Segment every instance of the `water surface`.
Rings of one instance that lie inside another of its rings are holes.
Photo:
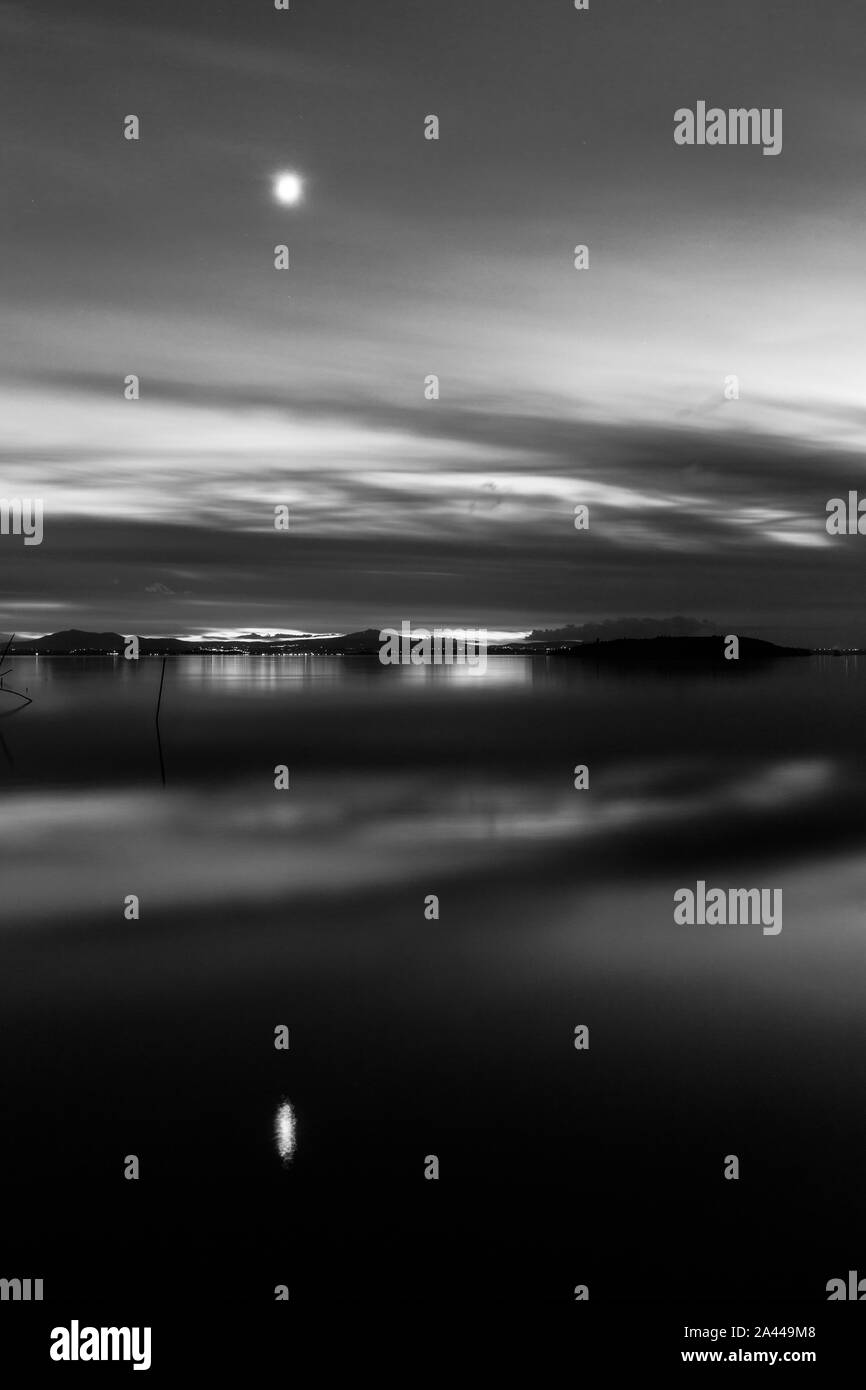
[[[783,660],[757,673],[615,673],[569,661],[491,657],[487,670],[382,667],[374,658],[189,657],[168,662],[158,741],[154,721],[160,661],[18,658],[9,681],[35,702],[0,723],[4,1179],[16,1202],[7,1217],[6,1261],[60,1279],[73,1267],[98,1297],[124,1260],[128,1277],[182,1300],[189,1281],[230,1280],[241,1300],[286,1282],[299,1302],[358,1300],[566,1300],[581,1281],[599,1298],[669,1299],[695,1291],[823,1299],[826,1280],[863,1262],[866,832],[866,666],[860,660]],[[672,893],[701,879],[712,885],[783,889],[784,928],[675,926]],[[740,1156],[741,1181],[723,1181],[725,1155]],[[142,1163],[137,1185],[121,1177],[127,1154]],[[590,790],[573,789],[575,765],[590,766]],[[590,1026],[590,1051],[574,1051],[576,1025]],[[428,1154],[440,1157],[440,1182],[423,1179]],[[290,1028],[289,1051],[274,1050],[274,1027]],[[140,920],[125,920],[127,895],[140,897]],[[289,767],[290,790],[273,789],[277,766]],[[424,918],[429,894],[439,896],[439,920]]]

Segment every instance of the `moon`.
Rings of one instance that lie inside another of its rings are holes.
[[[277,175],[274,180],[274,193],[278,202],[286,206],[296,206],[301,202],[303,194],[303,181],[297,173],[291,172],[285,172]]]

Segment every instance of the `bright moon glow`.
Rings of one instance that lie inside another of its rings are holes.
[[[294,1113],[291,1106],[288,1102],[283,1102],[276,1113],[274,1124],[274,1134],[278,1152],[281,1159],[284,1163],[288,1163],[293,1155],[296,1143],[296,1125]]]
[[[294,173],[283,173],[276,177],[274,188],[277,200],[284,205],[293,206],[298,204],[301,200],[303,189],[303,184],[300,176]]]

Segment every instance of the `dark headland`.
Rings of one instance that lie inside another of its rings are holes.
[[[545,656],[570,658],[583,661],[620,665],[683,666],[717,666],[724,657],[727,644],[726,635],[709,636],[660,636],[649,638],[623,638],[551,645],[529,642],[522,646],[490,647],[487,654],[519,652],[526,655],[534,649]],[[751,663],[771,661],[780,658],[807,657],[813,654],[811,649],[778,645],[764,640],[745,636],[738,638],[738,660]]]

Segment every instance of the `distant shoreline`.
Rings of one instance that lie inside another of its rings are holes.
[[[664,636],[551,642],[538,639],[488,645],[487,656],[515,656],[623,665],[716,666],[724,659],[728,637],[720,635],[683,637]],[[263,640],[229,640],[218,643],[189,642],[176,638],[138,638],[138,657],[233,656],[256,656],[270,659],[320,656],[377,658],[382,647],[375,629],[339,637],[305,640],[301,644]],[[92,634],[75,631],[12,644],[10,656],[123,659],[126,640],[118,634]],[[866,655],[862,649],[793,647],[745,636],[739,638],[738,660],[751,664],[797,657]]]

